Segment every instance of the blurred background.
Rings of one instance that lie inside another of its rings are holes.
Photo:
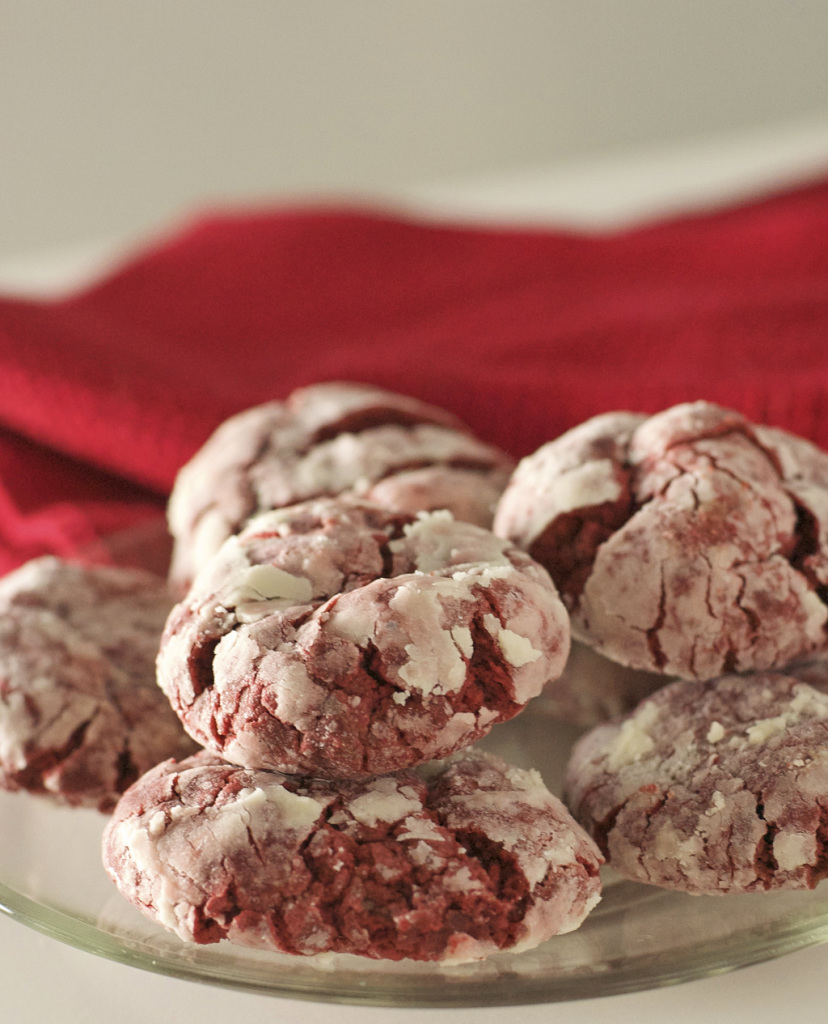
[[[783,126],[805,142],[828,124],[828,5],[822,0],[418,0],[71,0],[0,0],[0,259],[98,240],[137,236],[206,206],[314,198],[376,196],[415,185],[567,165],[597,157]]]

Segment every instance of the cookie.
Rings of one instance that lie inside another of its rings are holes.
[[[598,416],[538,450],[519,465],[496,512],[494,531],[522,546],[549,570],[571,614],[573,636],[625,666],[687,678],[713,678],[721,674],[775,668],[825,648],[828,637],[828,455],[804,440],[775,429],[750,425],[741,414],[704,402],[681,405],[649,418],[623,412]]]
[[[683,680],[670,684],[642,702],[631,715],[588,732],[575,747],[565,776],[565,800],[576,818],[596,840],[613,869],[626,878],[695,894],[716,894],[812,888],[828,873],[828,806],[828,672],[821,670],[824,689],[805,682],[792,673],[763,672],[750,676],[726,676],[710,681]],[[820,672],[810,669],[803,678],[820,679]]]
[[[171,579],[184,587],[221,543],[257,513],[321,496],[351,492],[397,511],[417,512],[448,508],[456,516],[490,528],[495,504],[514,466],[498,449],[473,438],[467,427],[449,413],[412,398],[361,384],[327,382],[296,390],[283,402],[270,402],[241,413],[226,421],[178,474],[168,507],[168,521],[174,540]]]
[[[445,756],[481,738],[495,723],[510,719],[564,667],[570,643],[567,614],[545,570],[512,544],[473,524],[455,521],[448,512],[399,515],[358,499],[322,499],[262,514],[223,545],[170,616],[158,655],[158,680],[188,731],[201,745],[240,765],[332,778],[380,774]]]
[[[74,564],[50,556],[32,561],[0,581],[0,785],[7,789],[46,794],[65,804],[110,810],[127,786],[162,759],[185,755],[196,749],[155,682],[154,664],[160,638],[172,600],[163,581],[141,570]]]
[[[220,940],[297,955],[348,953],[375,959],[459,962],[475,960],[502,950],[519,951],[578,927],[600,897],[600,853],[534,772],[515,769],[484,753],[467,752],[452,759],[361,782],[308,780],[228,765],[206,751],[180,763],[166,762],[143,777],[124,795],[104,833],[103,864],[121,893],[138,909],[188,942],[213,943]]]

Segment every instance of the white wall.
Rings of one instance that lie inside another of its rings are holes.
[[[0,257],[144,231],[206,203],[350,192],[555,161],[637,144],[701,136],[828,112],[828,3],[819,0],[0,0]]]

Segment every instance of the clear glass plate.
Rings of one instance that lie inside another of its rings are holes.
[[[182,978],[283,997],[409,1007],[468,1006],[557,1001],[623,993],[698,978],[780,956],[828,938],[828,888],[824,883],[814,891],[718,897],[693,897],[615,879],[607,869],[603,900],[579,930],[517,955],[501,954],[478,964],[451,967],[405,962],[377,962],[347,955],[301,958],[244,949],[225,942],[210,946],[188,945],[148,920],[121,898],[102,869],[99,848],[105,817],[93,811],[66,809],[27,794],[0,793],[0,909],[23,924],[91,953],[143,969]],[[567,754],[579,730],[556,721],[542,696],[512,722],[496,727],[483,745],[516,765],[538,767],[552,790],[558,792]],[[129,562],[163,561],[163,544],[156,535],[139,532],[118,542],[119,557]]]

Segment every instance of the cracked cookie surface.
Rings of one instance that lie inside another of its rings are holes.
[[[168,521],[175,541],[170,578],[184,587],[226,538],[239,530],[248,519],[263,511],[322,496],[351,492],[396,511],[415,512],[447,508],[457,517],[490,527],[496,502],[514,466],[504,453],[472,436],[467,427],[448,412],[412,398],[367,385],[329,381],[296,390],[283,402],[269,402],[227,419],[179,473],[168,506]]]
[[[173,602],[163,580],[137,570],[103,566],[82,566],[46,556],[28,563],[0,581],[0,785],[11,790],[23,789],[48,795],[66,804],[110,810],[127,786],[162,759],[191,753],[195,748],[155,682],[155,659],[164,623]]]
[[[103,836],[104,866],[123,895],[147,915],[188,941],[210,943],[222,940],[299,955],[335,952],[380,959],[465,962],[503,950],[518,951],[578,927],[600,897],[600,852],[534,772],[518,770],[485,753],[467,751],[446,761],[361,782],[308,780],[229,765],[206,751],[181,763],[165,762],[139,780],[123,798]]]
[[[813,888],[828,872],[828,673],[823,665],[801,671],[763,672],[750,676],[726,676],[710,681],[678,680],[643,701],[631,715],[588,732],[574,748],[566,775],[565,800],[575,816],[598,843],[612,868],[626,878],[685,892],[715,894]]]
[[[687,678],[712,678],[720,674],[778,667],[825,648],[828,641],[828,455],[804,440],[775,429],[750,424],[740,414],[702,401],[675,407],[652,417],[617,412],[598,416],[538,450],[519,465],[498,506],[494,531],[513,540],[547,567],[571,613],[573,635],[622,665]]]
[[[510,718],[563,670],[569,647],[568,616],[546,571],[515,546],[472,524],[455,521],[448,512],[398,515],[366,502],[343,498],[313,501],[263,514],[223,545],[170,616],[158,656],[158,679],[189,733],[204,746],[237,764],[329,778],[369,776],[443,757],[483,737],[495,723]]]

